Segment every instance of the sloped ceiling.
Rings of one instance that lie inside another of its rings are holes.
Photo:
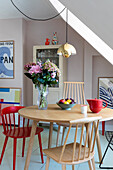
[[[68,22],[72,27],[76,31],[88,42],[101,54],[112,64],[113,64],[113,24],[112,20],[113,16],[113,0],[63,0],[34,0],[30,1],[26,0],[13,0],[13,1],[19,8],[20,9],[28,15],[33,17],[34,18],[48,18],[57,14],[57,9],[56,11],[54,7],[55,6],[50,3],[50,1],[53,1],[53,4],[57,1],[59,1],[71,11],[75,18],[73,24]],[[0,0],[0,19],[16,18],[20,18],[24,17],[23,15],[18,12],[16,8],[12,5],[11,0]],[[79,25],[83,26],[81,30],[80,30],[77,25],[77,21]],[[80,21],[76,20],[79,19]],[[70,16],[72,16],[71,13]],[[89,34],[91,33],[92,35]]]
[[[71,12],[77,17],[87,26],[97,35],[108,45],[113,49],[113,14],[113,0],[84,0],[59,0],[64,6],[68,7]]]
[[[17,7],[23,12],[27,15],[34,18],[42,18],[42,19],[51,17],[58,13],[49,1],[49,0],[20,0],[12,0]],[[11,2],[11,0],[0,0],[0,19],[22,18],[27,18],[25,17],[15,8]]]
[[[71,12],[87,26],[97,35],[108,45],[113,49],[113,21],[113,0],[67,0],[59,0],[64,6],[68,7]],[[55,9],[49,1],[50,0],[46,0],[46,2],[45,4],[45,0],[34,0],[30,1],[26,0],[13,0],[14,3],[23,11],[30,16],[35,17],[41,18],[50,17],[56,14]],[[0,19],[17,18],[25,17],[23,15],[18,12],[16,8],[12,5],[11,0],[0,0]]]

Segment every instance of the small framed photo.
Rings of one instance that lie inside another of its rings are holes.
[[[99,77],[98,80],[98,97],[101,99],[107,102],[107,107],[112,108],[113,110],[113,77]],[[105,102],[104,103],[105,106]]]
[[[14,41],[12,40],[8,40],[10,41],[0,41],[0,79],[13,79],[14,77]]]

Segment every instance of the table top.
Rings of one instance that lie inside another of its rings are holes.
[[[63,123],[69,123],[71,121],[85,118],[84,114],[81,113],[81,105],[76,104],[71,110],[62,110],[58,105],[54,104],[49,104],[47,110],[38,110],[38,106],[30,106],[19,110],[19,114],[23,117],[38,121],[50,122]],[[113,109],[106,108],[101,110],[99,113],[92,113],[88,107],[88,110],[87,117],[97,117],[97,116],[101,117],[101,120],[99,121],[103,121],[112,120],[113,118]]]

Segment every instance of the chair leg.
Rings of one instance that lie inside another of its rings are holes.
[[[63,130],[62,137],[61,144],[62,146],[64,137],[65,129],[66,127],[64,125]]]
[[[50,159],[47,155],[46,165],[45,170],[48,170],[49,166]]]
[[[60,125],[58,125],[58,129],[57,136],[56,146],[58,146],[58,143],[60,131]]]
[[[23,138],[23,142],[22,151],[22,157],[24,157],[25,144],[25,138]]]
[[[66,170],[66,165],[62,165],[62,170]]]
[[[8,137],[6,135],[5,139],[2,151],[0,160],[0,164],[1,164],[4,154],[8,140]]]
[[[13,170],[15,170],[16,162],[16,151],[17,139],[15,137],[13,147]]]
[[[92,160],[93,170],[97,170],[95,168],[95,161],[93,156]]]
[[[42,147],[41,136],[39,132],[38,136],[39,144],[41,157],[42,163],[44,163],[43,156]]]
[[[102,121],[102,134],[104,137],[105,125],[105,121]]]
[[[72,170],[75,170],[75,166],[73,164],[72,166]]]
[[[92,167],[91,160],[88,161],[89,169],[92,170]]]
[[[103,161],[108,149],[110,146],[113,136],[113,135],[112,135],[108,144],[105,151],[101,161],[99,165],[99,168],[102,169],[113,169],[113,167],[101,167]]]

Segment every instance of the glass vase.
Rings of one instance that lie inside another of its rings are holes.
[[[38,100],[37,101],[38,109],[42,110],[46,110],[48,106],[47,96],[49,91],[48,86],[48,85],[39,84],[41,85],[37,86],[38,92]]]

